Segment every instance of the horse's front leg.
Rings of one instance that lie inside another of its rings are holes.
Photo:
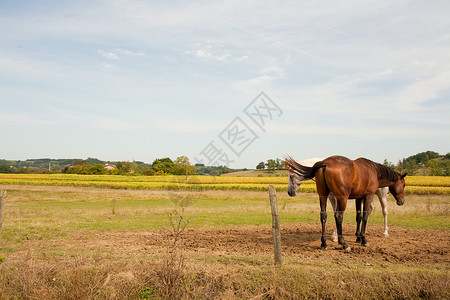
[[[355,234],[357,239],[356,240],[357,242],[361,242],[361,231],[360,226],[362,218],[362,211],[361,213],[362,202],[364,198],[357,198],[359,199],[355,199],[356,209],[356,224],[357,222],[356,232]]]
[[[327,215],[326,209],[327,203],[327,196],[320,196],[320,207],[321,209],[320,216],[322,228],[321,244],[321,248],[323,249],[327,249],[326,238],[325,234]]]
[[[351,249],[346,243],[343,236],[343,232],[342,227],[344,212],[346,208],[347,201],[347,197],[342,196],[340,197],[336,197],[337,203],[335,214],[336,227],[338,235],[338,243],[342,245],[345,252],[349,252],[352,250]]]
[[[371,205],[373,198],[373,194],[369,195],[366,195],[364,199],[363,214],[361,230],[361,242],[362,246],[368,246],[368,243],[365,237],[365,233],[368,220],[369,217],[372,210],[372,205]]]
[[[384,228],[383,237],[389,237],[388,230],[387,215],[388,217],[387,204],[387,199],[388,189],[387,187],[385,188],[381,188],[377,190],[376,194],[378,197],[379,198],[382,209],[382,211],[384,218]]]

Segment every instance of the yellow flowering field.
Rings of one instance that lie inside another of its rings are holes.
[[[97,187],[121,189],[160,189],[183,190],[246,190],[263,191],[267,190],[269,184],[274,185],[280,191],[286,190],[288,180],[287,176],[283,177],[232,177],[210,176],[192,176],[188,177],[187,184],[185,176],[134,176],[112,175],[87,175],[65,174],[0,174],[0,184],[37,185],[72,186]],[[410,194],[450,194],[450,177],[430,176],[406,176],[406,192]],[[315,183],[310,180],[304,182],[300,188],[300,192],[315,192]]]

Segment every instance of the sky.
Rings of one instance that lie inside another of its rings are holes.
[[[385,158],[392,162],[429,149],[445,155],[450,149],[450,1],[363,1],[355,0],[333,1],[139,1],[132,0],[84,1],[0,1],[0,159],[21,160],[36,158],[98,158],[104,160],[153,162],[156,158],[188,156],[193,163],[220,164],[235,168],[255,168],[259,162],[290,155],[299,160],[315,157],[322,158],[338,154],[354,159],[365,157],[381,163]]]

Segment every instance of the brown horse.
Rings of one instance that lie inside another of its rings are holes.
[[[335,196],[337,201],[335,216],[336,226],[338,233],[338,241],[346,252],[351,250],[343,239],[342,230],[343,215],[346,208],[348,199],[356,199],[357,240],[364,246],[368,245],[365,235],[367,222],[372,209],[371,203],[374,195],[379,188],[388,186],[391,193],[396,200],[398,205],[404,205],[404,191],[405,183],[404,178],[406,174],[402,175],[385,166],[363,158],[352,160],[342,156],[332,156],[318,162],[312,167],[306,167],[296,162],[292,157],[289,156],[283,161],[289,171],[288,194],[292,197],[296,195],[296,191],[301,183],[305,180],[315,177],[317,190],[320,199],[322,231],[321,246],[323,249],[327,249],[325,234],[325,226],[327,217],[326,208],[328,195],[331,191]],[[361,206],[363,202],[363,213],[361,217]],[[359,227],[362,219],[362,227]]]

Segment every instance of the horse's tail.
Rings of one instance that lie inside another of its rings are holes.
[[[299,176],[302,181],[314,178],[317,170],[326,166],[324,162],[323,161],[319,161],[317,162],[311,167],[304,166],[295,161],[291,156],[287,156],[283,162],[286,166],[286,170],[287,169],[295,173]]]

